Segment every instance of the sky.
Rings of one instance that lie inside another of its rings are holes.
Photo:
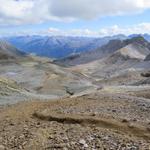
[[[0,36],[7,36],[28,35],[32,35],[67,36],[84,36],[95,37],[110,36],[118,34],[123,34],[127,35],[134,34],[142,34],[146,33],[150,34],[150,0],[0,0]]]

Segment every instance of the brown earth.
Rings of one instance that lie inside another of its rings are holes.
[[[0,149],[13,150],[23,150],[21,149],[30,150],[43,150],[47,149],[52,150],[58,149],[69,150],[73,150],[75,149],[80,150],[84,149],[89,150],[118,150],[149,150],[150,142],[150,101],[149,99],[134,97],[136,96],[130,96],[126,94],[114,94],[98,92],[99,93],[95,93],[74,98],[70,98],[63,100],[59,100],[49,101],[45,102],[37,101],[26,102],[9,106],[2,107],[0,110]]]

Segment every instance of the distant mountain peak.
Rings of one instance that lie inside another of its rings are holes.
[[[132,58],[144,60],[146,57],[150,52],[150,50],[149,49],[145,47],[144,49],[143,46],[135,43],[131,43],[133,44],[130,44],[124,47],[117,51],[118,52],[122,55],[125,56],[129,57],[127,58]]]
[[[73,57],[71,56],[58,60],[57,60],[54,62],[60,65],[64,64],[68,66],[68,65],[71,66],[88,63],[108,56],[112,54],[116,55],[114,56],[112,56],[113,62],[117,61],[117,58],[127,59],[130,58],[143,60],[150,52],[150,43],[141,36],[137,36],[130,39],[123,40],[117,39],[110,40],[108,43],[92,51],[81,53],[80,54]]]
[[[126,39],[125,42],[128,43],[135,43],[133,42],[139,43],[143,43],[141,44],[145,43],[149,43],[148,42],[143,36],[139,35],[137,36],[136,36],[130,39]]]
[[[34,53],[39,56],[43,56],[58,59],[63,58],[67,56],[69,56],[74,53],[74,50],[76,50],[76,53],[80,53],[84,52],[91,51],[98,48],[107,43],[111,40],[114,39],[119,39],[123,40],[127,38],[125,35],[119,35],[103,37],[87,37],[61,36],[38,36],[32,35],[34,36],[25,36],[13,37],[9,37],[5,38],[6,40],[18,48],[27,53]]]

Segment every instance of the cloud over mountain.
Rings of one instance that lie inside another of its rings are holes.
[[[142,23],[138,24],[130,26],[126,26],[122,27],[117,25],[114,25],[109,27],[99,28],[101,29],[94,31],[96,30],[91,30],[87,28],[83,29],[78,29],[64,30],[57,28],[53,28],[51,27],[47,30],[40,31],[36,33],[24,33],[21,35],[27,34],[31,34],[47,35],[64,36],[82,36],[97,37],[110,36],[118,34],[130,35],[131,34],[141,34],[150,33],[150,23]]]
[[[1,5],[0,6],[0,23],[1,25],[20,24],[29,24],[55,20],[56,21],[64,21],[83,20],[87,20],[99,18],[104,16],[119,15],[130,14],[139,13],[145,10],[146,9],[150,8],[150,2],[147,0],[119,0],[121,1],[115,0],[104,0],[106,1],[100,0],[6,0],[8,1],[0,0]]]

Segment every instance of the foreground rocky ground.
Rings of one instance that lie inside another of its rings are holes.
[[[57,100],[45,102],[38,101],[24,102],[17,104],[9,106],[1,107],[0,112],[0,150],[23,150],[21,149],[30,150],[47,150],[45,149],[54,150],[58,149],[65,150],[134,150],[150,150],[150,105],[149,92],[145,91],[142,96],[142,91],[139,96],[137,92],[129,92],[125,94],[113,92],[109,90],[102,90],[96,93],[85,95],[78,97],[74,98],[70,98],[62,100]]]
[[[105,63],[96,62],[86,66],[81,66],[73,68],[66,68],[60,67],[52,63],[47,59],[41,60],[41,58],[35,57],[15,62],[1,62],[0,65],[0,144],[0,150],[69,150],[150,150],[150,94],[149,75],[147,71],[149,67],[150,62],[138,62],[137,66],[134,61],[125,62],[121,65],[116,64],[112,65]],[[132,62],[134,66],[130,69]]]

